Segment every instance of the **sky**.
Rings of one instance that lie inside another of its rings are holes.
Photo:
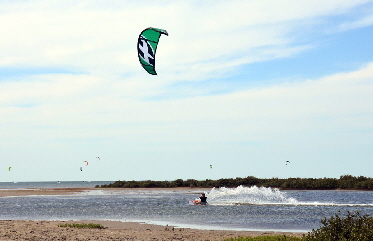
[[[162,1],[114,1],[108,0],[59,1],[0,1],[0,182],[25,181],[68,181],[214,179],[253,176],[260,178],[288,177],[317,178],[327,177],[336,178],[345,175],[373,177],[373,1],[308,0],[270,1],[215,0],[197,1],[166,0]],[[137,53],[137,37],[148,26],[167,30],[169,36],[162,35],[156,52],[156,76],[147,74],[139,63]]]

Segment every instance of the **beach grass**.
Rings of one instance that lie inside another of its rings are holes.
[[[299,237],[295,237],[283,235],[278,235],[276,236],[267,236],[249,237],[242,237],[225,239],[225,241],[298,241],[303,240]]]
[[[99,224],[87,223],[88,224],[78,223],[70,223],[66,224],[57,225],[60,227],[65,227],[76,228],[80,228],[97,229],[105,229],[105,227]]]

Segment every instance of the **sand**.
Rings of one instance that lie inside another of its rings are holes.
[[[92,220],[70,221],[12,220],[0,220],[0,240],[51,240],[55,241],[60,240],[150,240],[154,241],[161,240],[224,240],[225,238],[245,236],[252,236],[250,237],[269,235],[285,235],[301,237],[303,233],[261,231],[241,231],[219,230],[206,230],[182,228],[141,223],[113,221]],[[8,196],[39,195],[66,195],[88,190],[87,188],[67,188],[49,189],[44,189],[0,190],[0,197]],[[59,225],[67,223],[89,223],[100,224],[106,228],[103,229],[88,229],[61,227]]]
[[[52,241],[63,240],[150,240],[154,241],[161,240],[196,240],[200,241],[207,240],[222,240],[233,237],[248,236],[280,235],[284,234],[288,235],[301,237],[303,233],[289,233],[250,231],[237,231],[215,230],[204,230],[180,228],[175,228],[171,226],[163,226],[146,224],[129,222],[109,221],[96,221],[92,220],[80,221],[47,221],[13,220],[0,220],[0,240],[54,240]],[[96,229],[60,227],[59,225],[69,223],[91,223],[104,225],[105,229]]]
[[[0,197],[13,196],[20,196],[39,195],[67,195],[85,191],[86,190],[91,190],[96,188],[29,188],[27,189],[1,189],[0,192]]]

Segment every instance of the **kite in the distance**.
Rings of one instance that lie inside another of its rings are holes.
[[[289,165],[287,164],[291,162],[290,161],[286,161],[286,165]]]
[[[10,171],[12,167],[8,167],[8,171]]]
[[[153,75],[157,75],[156,71],[155,70],[155,55],[160,36],[163,34],[168,35],[167,31],[165,30],[154,28],[149,27],[142,31],[139,36],[137,45],[139,61],[142,66],[148,73]]]
[[[88,161],[84,161],[86,165],[87,167],[89,163],[88,162]]]

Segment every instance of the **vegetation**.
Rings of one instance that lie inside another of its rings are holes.
[[[65,227],[76,228],[80,228],[97,229],[105,229],[105,227],[99,224],[88,223],[88,224],[72,223],[67,223],[69,224],[63,224],[58,226],[61,227]]]
[[[119,181],[106,185],[97,186],[95,187],[110,188],[158,188],[187,187],[210,187],[208,188],[217,187],[236,187],[241,185],[246,186],[253,186],[253,185],[266,187],[270,187],[282,189],[304,189],[323,190],[327,189],[364,190],[373,190],[373,178],[370,178],[362,176],[357,177],[349,175],[342,175],[339,179],[335,178],[292,178],[282,179],[278,178],[262,179],[251,176],[243,178],[224,178],[216,180],[208,179],[204,180],[186,179],[188,180],[178,179],[171,181],[154,181],[150,180],[142,181]]]
[[[294,237],[282,235],[280,236],[267,236],[249,237],[242,237],[225,239],[225,241],[301,241],[302,239],[298,237]]]
[[[305,234],[302,238],[290,236],[281,235],[283,236],[271,236],[249,237],[243,237],[226,239],[225,241],[353,241],[369,241],[373,240],[373,218],[368,215],[362,215],[357,211],[353,212],[355,213],[347,212],[346,217],[341,217],[341,212],[335,215],[328,219],[321,220],[322,225],[318,230],[313,230],[306,235]]]
[[[345,241],[349,240],[362,241],[369,241],[373,240],[373,218],[367,215],[361,216],[357,210],[355,213],[348,212],[346,217],[340,217],[340,212],[334,216],[329,219],[325,219],[321,220],[323,226],[316,230],[312,230],[308,235],[304,235],[302,239],[304,241]]]

